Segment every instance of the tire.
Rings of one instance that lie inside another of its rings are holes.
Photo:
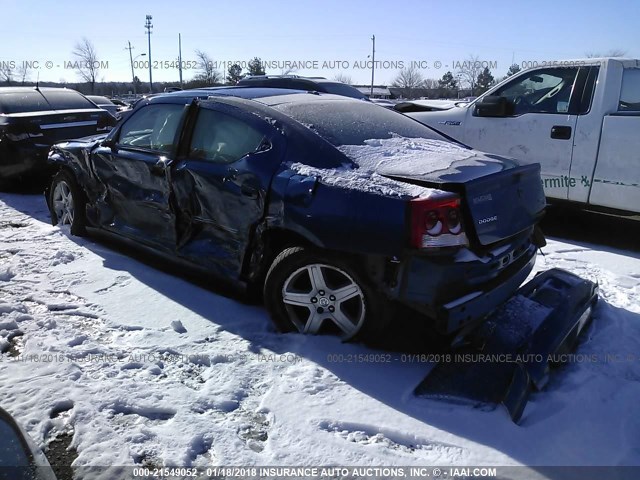
[[[376,338],[384,328],[388,315],[387,307],[389,302],[371,288],[358,271],[350,262],[335,254],[301,247],[292,247],[284,250],[275,258],[266,276],[263,293],[265,304],[277,328],[283,332],[296,331],[306,334],[319,334],[327,327],[332,327],[344,341],[355,339],[366,340]]]
[[[49,194],[49,207],[51,215],[52,225],[70,225],[70,231],[72,235],[81,236],[86,236],[86,197],[72,174],[66,171],[59,171],[53,178]]]

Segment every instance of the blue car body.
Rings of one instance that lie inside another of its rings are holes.
[[[226,88],[176,92],[143,100],[109,135],[55,144],[49,155],[49,163],[72,174],[86,197],[86,226],[108,231],[239,284],[261,283],[275,256],[287,246],[306,245],[344,255],[357,262],[378,294],[423,313],[442,331],[450,333],[479,321],[514,293],[533,268],[537,248],[545,241],[536,226],[546,206],[537,164],[522,166],[512,160],[472,151],[474,162],[453,162],[445,169],[431,169],[428,155],[420,167],[377,171],[377,176],[410,186],[426,188],[458,198],[467,244],[422,249],[411,242],[415,224],[412,215],[416,199],[406,195],[387,195],[329,180],[323,172],[338,178],[363,168],[341,150],[334,140],[305,120],[308,111],[322,123],[322,110],[361,116],[365,120],[334,126],[339,134],[353,132],[367,136],[368,125],[396,122],[438,141],[448,142],[447,138],[402,115],[367,102],[309,92],[256,88]],[[205,110],[232,117],[263,135],[259,147],[234,161],[219,163],[193,158],[191,144],[198,115]],[[181,107],[178,131],[171,150],[163,153],[118,144],[119,132],[141,109],[154,105],[173,105]],[[303,164],[307,170],[294,167]]]

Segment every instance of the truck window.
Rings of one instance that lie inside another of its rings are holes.
[[[636,68],[629,68],[624,70],[618,111],[640,111],[640,69]]]
[[[550,68],[552,69],[536,70],[515,79],[498,90],[493,94],[506,98],[513,106],[515,116],[527,113],[549,113],[564,114],[568,112],[571,94],[578,72],[578,68]]]

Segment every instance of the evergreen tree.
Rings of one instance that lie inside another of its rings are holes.
[[[493,85],[495,80],[488,67],[485,67],[480,73],[477,78],[476,87],[476,92],[475,90],[476,95],[480,95],[485,92]]]

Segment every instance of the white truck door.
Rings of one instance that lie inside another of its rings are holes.
[[[577,115],[572,107],[576,100],[571,97],[578,77],[579,67],[564,68],[544,68],[524,72],[489,94],[506,98],[510,110],[508,116],[498,117],[479,116],[477,110],[471,107],[465,121],[463,142],[480,150],[512,157],[527,163],[539,162],[541,166],[541,174],[546,196],[559,199],[567,199],[569,189],[575,187],[576,179],[569,178]]]
[[[640,134],[640,67],[624,68],[617,111],[604,116],[598,158],[589,197],[589,204],[627,211],[640,212]]]

